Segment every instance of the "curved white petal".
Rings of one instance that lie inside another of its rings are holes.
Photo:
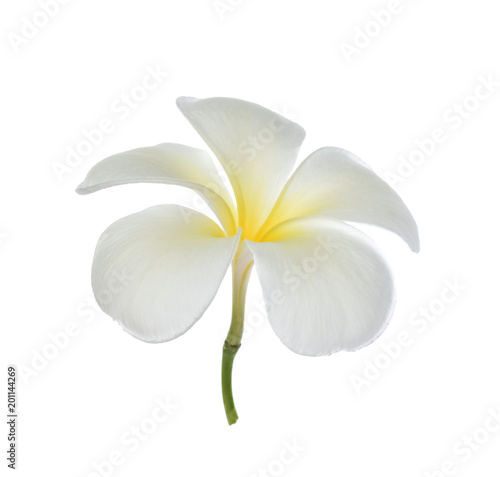
[[[273,329],[284,344],[296,353],[311,356],[327,355],[340,350],[356,350],[370,343],[380,335],[387,325],[393,312],[395,296],[391,272],[385,261],[374,245],[372,240],[355,228],[339,221],[314,218],[304,218],[290,221],[279,226],[269,236],[269,242],[246,242],[254,255],[256,269],[268,308],[268,316]]]
[[[184,186],[194,190],[207,202],[219,219],[227,233],[231,235],[236,232],[234,219],[236,215],[234,205],[229,193],[215,167],[212,160],[207,152],[179,144],[165,143],[154,146],[139,148],[113,155],[101,161],[92,167],[84,181],[80,184],[76,190],[79,194],[88,194],[112,186],[131,183],[161,183]]]
[[[189,329],[202,315],[213,299],[230,264],[240,238],[241,230],[234,237],[227,237],[218,225],[206,216],[190,209],[175,205],[159,205],[125,217],[112,224],[101,236],[96,247],[92,269],[92,286],[97,301],[102,309],[121,324],[124,329],[135,337],[148,342],[162,342],[174,339]]]
[[[239,224],[243,227],[245,236],[250,238],[256,232],[271,210],[282,188],[293,169],[299,149],[305,135],[304,129],[280,115],[253,103],[230,98],[221,98],[199,99],[182,97],[177,100],[178,107],[219,159],[231,182],[237,201]]]
[[[339,148],[328,147],[317,150],[302,162],[284,188],[265,226],[261,232],[261,236],[274,225],[291,218],[310,215],[319,215],[336,219],[370,224],[385,228],[398,234],[416,253],[419,249],[419,239],[417,226],[409,210],[394,190],[381,179],[358,158],[348,151]]]

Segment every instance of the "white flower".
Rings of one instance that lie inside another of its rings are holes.
[[[170,143],[132,150],[106,158],[93,167],[77,190],[81,195],[119,184],[147,182],[181,185],[192,189],[204,199],[218,218],[220,225],[201,213],[178,205],[159,205],[117,220],[103,234],[97,243],[92,270],[93,291],[102,309],[120,323],[131,335],[148,342],[169,341],[186,332],[203,314],[213,299],[229,266],[233,265],[233,316],[228,336],[224,346],[222,372],[224,402],[229,424],[237,420],[231,390],[231,374],[233,358],[241,343],[246,289],[254,262],[268,308],[268,317],[274,330],[283,343],[294,352],[310,356],[327,355],[340,350],[356,350],[372,342],[383,332],[392,314],[395,294],[390,270],[371,239],[345,221],[376,225],[397,233],[416,253],[419,248],[418,230],[413,217],[398,195],[355,155],[343,149],[327,147],[312,152],[291,175],[305,132],[300,126],[256,104],[229,98],[198,99],[182,97],[177,102],[179,108],[218,158],[230,181],[236,200],[235,205],[210,156],[205,151]],[[121,282],[120,293],[112,293],[117,273],[123,270],[132,278]]]

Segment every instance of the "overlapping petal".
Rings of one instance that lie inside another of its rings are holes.
[[[95,297],[102,309],[120,323],[124,329],[139,339],[149,342],[161,342],[174,339],[189,329],[202,315],[213,299],[230,264],[240,238],[241,230],[234,236],[227,238],[221,228],[208,217],[190,209],[175,205],[162,205],[149,208],[116,221],[101,235],[96,248],[92,270],[92,285]]]
[[[194,190],[204,199],[214,212],[229,235],[233,235],[236,230],[235,220],[236,214],[234,205],[230,195],[215,167],[211,158],[205,151],[182,145],[170,143],[165,143],[153,146],[134,149],[111,156],[97,163],[89,172],[87,176],[77,189],[79,194],[88,194],[105,188],[122,184],[135,183],[161,183],[184,186]]]
[[[243,228],[245,237],[252,238],[271,210],[282,188],[293,169],[300,146],[305,136],[304,129],[280,115],[253,103],[230,98],[219,98],[199,99],[183,97],[177,100],[178,107],[213,151],[223,166],[233,187],[237,202],[239,223]]]
[[[397,193],[352,153],[339,148],[325,147],[314,152],[300,165],[285,186],[265,225],[259,234],[259,238],[278,223],[295,217],[319,215],[325,217],[380,226],[398,234],[416,253],[419,249],[419,239],[417,226],[410,212]]]
[[[253,254],[257,272],[268,308],[268,317],[274,330],[283,343],[294,352],[304,355],[313,356],[327,355],[340,350],[355,350],[368,344],[378,337],[385,328],[392,314],[395,296],[390,269],[370,238],[352,226],[336,220],[316,218],[304,218],[291,220],[277,227],[260,242],[246,241]]]

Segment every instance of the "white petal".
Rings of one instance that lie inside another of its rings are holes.
[[[92,287],[97,300],[102,309],[120,323],[125,330],[137,338],[149,342],[161,342],[171,340],[186,332],[202,315],[213,299],[230,264],[238,243],[241,232],[232,237],[227,237],[217,224],[206,216],[190,209],[175,205],[159,205],[123,218],[112,224],[101,236],[96,248],[92,270]]]
[[[307,215],[318,215],[343,220],[364,223],[379,226],[394,232],[407,242],[410,248],[417,253],[419,249],[419,239],[417,226],[409,210],[394,190],[381,179],[358,158],[354,154],[339,148],[328,147],[317,150],[302,162],[284,188],[260,236],[274,225],[284,220]]]
[[[79,194],[88,194],[112,186],[131,183],[161,183],[184,186],[193,189],[208,203],[221,222],[227,233],[231,235],[235,233],[234,217],[236,216],[233,202],[216,169],[211,158],[205,151],[178,144],[166,143],[154,146],[135,149],[111,156],[97,163],[89,172],[85,179],[76,190]]]
[[[217,156],[225,170],[233,187],[237,201],[239,221],[244,230],[244,234],[248,237],[259,228],[269,213],[282,188],[294,167],[298,151],[305,135],[304,131],[300,126],[273,112],[256,104],[231,98],[221,98],[199,99],[182,97],[177,100],[178,107]]]
[[[278,227],[270,234],[268,242],[246,242],[254,255],[256,269],[268,308],[268,316],[273,329],[284,344],[296,353],[311,356],[327,355],[340,350],[355,350],[368,344],[378,337],[387,326],[393,311],[395,296],[391,273],[384,259],[376,249],[372,240],[355,228],[339,221],[314,218],[304,218],[290,221]]]

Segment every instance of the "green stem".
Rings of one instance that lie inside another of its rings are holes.
[[[223,399],[226,415],[229,425],[234,424],[238,419],[238,415],[235,408],[232,390],[232,371],[234,358],[240,346],[243,332],[245,304],[246,292],[253,264],[253,257],[243,241],[239,246],[232,263],[233,273],[233,294],[232,317],[230,328],[223,347],[222,370],[222,389]]]
[[[222,370],[222,388],[223,398],[226,415],[229,425],[234,424],[238,419],[238,415],[235,408],[232,391],[232,370],[234,358],[240,346],[235,347],[228,344],[226,339],[223,349]]]

